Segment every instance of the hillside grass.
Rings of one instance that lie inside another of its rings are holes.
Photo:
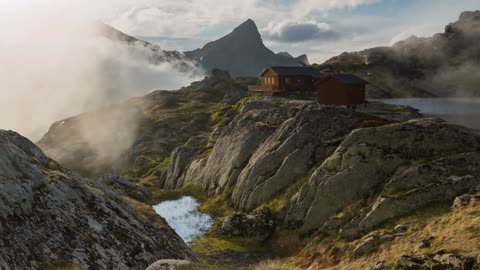
[[[300,256],[296,257],[296,265],[332,270],[349,269],[371,269],[378,261],[386,261],[389,266],[393,267],[398,259],[403,255],[418,256],[432,254],[441,251],[456,253],[466,256],[478,257],[480,248],[480,205],[472,206],[458,210],[450,210],[449,205],[438,205],[423,210],[409,216],[385,224],[380,228],[370,233],[376,232],[380,234],[391,233],[395,225],[402,224],[408,225],[409,229],[405,236],[384,244],[375,252],[369,255],[356,259],[351,258],[352,251],[359,241],[349,242],[333,237],[319,238],[306,247]],[[431,247],[422,249],[417,253],[413,253],[414,248],[423,239],[430,236],[434,236]]]

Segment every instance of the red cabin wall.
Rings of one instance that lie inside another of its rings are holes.
[[[366,102],[365,93],[365,85],[350,85],[340,80],[333,78],[323,81],[321,81],[316,84],[317,97],[319,104],[330,105],[347,105],[362,104]]]

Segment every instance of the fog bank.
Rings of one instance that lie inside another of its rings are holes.
[[[148,48],[137,46],[129,46],[110,40],[99,35],[95,28],[99,19],[109,15],[107,7],[115,6],[114,1],[100,1],[100,4],[89,1],[75,1],[43,0],[30,1],[24,0],[12,1],[0,0],[0,29],[2,34],[0,48],[0,129],[12,129],[34,140],[38,140],[53,122],[86,111],[92,110],[158,89],[176,89],[199,78],[176,70],[173,63],[154,65],[147,61],[148,54],[152,53]]]

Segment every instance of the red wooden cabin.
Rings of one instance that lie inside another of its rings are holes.
[[[315,86],[317,94],[318,103],[324,105],[345,105],[349,106],[367,103],[366,96],[366,86],[368,82],[352,74],[334,74],[336,75],[331,75],[315,82]]]
[[[293,93],[297,94],[314,95],[315,91],[315,81],[321,78],[321,74],[315,69],[311,67],[268,67],[259,75],[261,83],[260,85],[250,85],[248,90],[252,93],[259,93],[269,95],[283,95]]]

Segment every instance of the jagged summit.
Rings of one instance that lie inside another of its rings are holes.
[[[243,34],[252,35],[252,37],[257,37],[261,39],[261,36],[259,32],[258,28],[256,24],[252,19],[248,19],[248,20],[241,24],[233,30],[231,34]]]

